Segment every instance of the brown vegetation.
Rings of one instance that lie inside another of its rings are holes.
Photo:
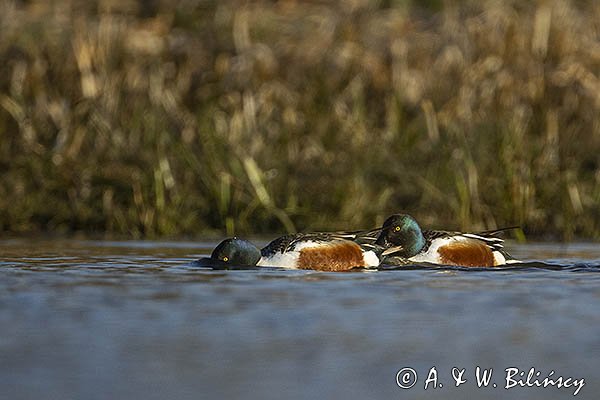
[[[382,222],[387,214],[400,211],[411,213],[426,227],[477,229],[519,224],[531,235],[600,237],[600,4],[594,1],[554,0],[533,2],[507,1],[428,2],[351,0],[338,2],[260,1],[161,1],[5,0],[0,2],[0,225],[3,232],[50,231],[105,232],[141,236],[206,234],[212,231],[256,233],[300,230],[369,228]]]

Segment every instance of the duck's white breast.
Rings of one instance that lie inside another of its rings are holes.
[[[439,248],[458,241],[461,240],[461,237],[447,237],[443,238],[437,238],[432,241],[429,247],[426,252],[418,254],[414,256],[409,258],[410,261],[417,262],[436,263],[440,263],[440,256],[438,252]]]
[[[286,268],[297,269],[297,265],[301,250],[307,248],[313,248],[323,246],[324,243],[308,240],[296,243],[293,248],[284,252],[277,252],[267,257],[262,257],[257,264],[259,266],[266,266]]]

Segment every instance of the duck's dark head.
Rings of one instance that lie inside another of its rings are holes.
[[[375,243],[385,248],[383,255],[392,255],[406,258],[411,257],[419,253],[425,247],[426,242],[420,227],[415,219],[409,215],[405,214],[394,214],[387,219],[384,223],[380,235]]]
[[[251,242],[233,237],[235,238],[230,238],[223,241],[214,249],[211,255],[211,259],[234,265],[256,265],[261,257],[260,250],[253,244]]]

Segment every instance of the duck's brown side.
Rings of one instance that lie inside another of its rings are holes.
[[[366,266],[361,248],[358,244],[348,241],[338,241],[328,244],[324,244],[319,246],[306,248],[300,250],[297,265],[298,269],[310,269],[324,271],[346,271],[356,267],[362,267]]]
[[[485,267],[494,266],[494,256],[491,248],[485,242],[475,239],[467,239],[454,242],[440,247],[438,251],[442,263],[448,265],[471,267]]]

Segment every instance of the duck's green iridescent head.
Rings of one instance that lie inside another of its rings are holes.
[[[223,241],[214,249],[211,255],[211,259],[235,265],[256,265],[261,257],[260,250],[253,244],[251,242],[233,237],[235,238],[230,238]]]
[[[391,216],[385,221],[380,235],[375,243],[386,248],[382,255],[392,255],[406,258],[411,257],[419,253],[425,247],[426,242],[420,227],[415,219],[409,215],[405,214],[396,214]]]

